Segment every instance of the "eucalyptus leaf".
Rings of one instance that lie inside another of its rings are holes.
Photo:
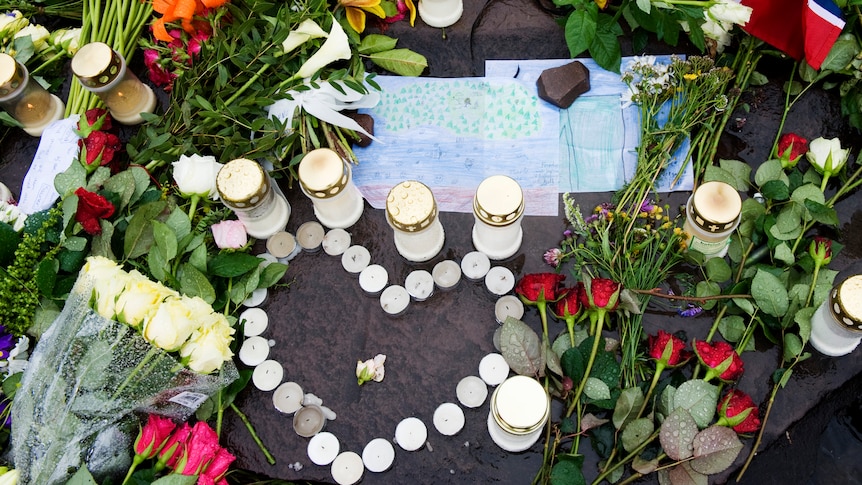
[[[508,317],[502,326],[501,335],[501,353],[512,370],[519,375],[536,376],[543,371],[545,364],[542,360],[541,341],[536,332],[522,321]]]
[[[698,432],[698,428],[697,424],[686,409],[680,407],[673,410],[665,419],[660,428],[659,439],[663,450],[672,460],[685,460],[693,455],[693,441]]]
[[[674,411],[681,408],[685,409],[701,430],[710,424],[714,416],[719,395],[719,388],[701,379],[692,379],[681,384],[677,389],[674,396]]]
[[[613,423],[616,429],[621,429],[627,423],[636,417],[644,401],[644,395],[642,390],[638,387],[630,387],[622,390],[614,408],[613,419]]]
[[[789,301],[787,291],[785,285],[774,275],[762,269],[758,269],[751,283],[751,293],[758,307],[765,313],[772,316],[779,317],[783,316],[788,310]]]
[[[694,439],[693,446],[693,454],[695,458],[690,463],[693,470],[706,475],[719,473],[730,467],[743,447],[735,431],[727,427],[715,425],[701,431]]]
[[[369,55],[371,61],[380,67],[398,75],[415,77],[421,75],[427,66],[427,59],[422,55],[407,49],[393,49],[388,51],[380,52]]]
[[[655,428],[653,421],[647,418],[638,418],[628,423],[622,431],[621,439],[623,448],[628,452],[632,452],[649,438],[652,434]]]

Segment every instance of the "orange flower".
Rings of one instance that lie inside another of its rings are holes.
[[[364,32],[366,21],[366,12],[369,12],[381,18],[385,18],[386,14],[380,4],[381,0],[339,0],[340,4],[345,7],[347,19],[349,24],[358,34]]]
[[[208,9],[217,8],[225,4],[229,0],[153,0],[153,10],[163,16],[153,21],[153,34],[156,39],[166,42],[170,42],[174,40],[168,33],[166,28],[166,24],[180,19],[183,30],[193,35],[196,31],[193,21],[194,17],[204,15]]]

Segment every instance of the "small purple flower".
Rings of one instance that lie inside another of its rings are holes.
[[[545,251],[543,258],[545,262],[549,265],[553,267],[557,267],[561,262],[562,253],[561,249],[557,248],[553,248]]]
[[[563,237],[566,238],[571,238],[573,235],[574,234],[572,230],[566,229],[563,233]]]
[[[652,200],[648,199],[644,200],[641,206],[640,211],[641,212],[649,213],[652,212],[655,207],[654,203]]]
[[[699,314],[703,311],[703,308],[695,305],[691,303],[688,303],[687,308],[678,310],[678,314],[684,317],[691,317],[695,316]]]
[[[8,358],[11,350],[15,347],[17,340],[12,334],[8,333],[4,326],[0,325],[0,359],[4,360]]]

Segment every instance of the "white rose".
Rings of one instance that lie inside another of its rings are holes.
[[[316,53],[309,58],[300,68],[295,77],[305,78],[309,78],[318,72],[319,70],[333,62],[350,58],[352,54],[347,35],[339,23],[333,19],[332,23],[332,27],[326,40]]]
[[[181,357],[188,358],[188,367],[198,373],[207,374],[221,368],[224,362],[230,359],[234,355],[230,350],[230,345],[233,340],[232,336],[235,331],[221,313],[213,313],[214,317],[209,324],[196,330],[180,350]]]
[[[214,200],[218,199],[218,193],[216,187],[216,177],[222,164],[217,162],[214,156],[201,156],[196,154],[189,156],[181,155],[179,160],[173,163],[173,177],[179,188],[183,196],[188,197],[193,195],[197,195],[204,198],[208,197]]]
[[[0,15],[0,33],[7,35],[17,31],[29,24],[29,22],[20,11],[15,10],[15,11],[10,12]]]
[[[213,311],[210,305],[200,298],[183,296],[178,298],[174,297],[167,298],[158,308],[151,318],[144,322],[142,332],[145,339],[158,347],[167,351],[176,351],[185,343],[196,329],[204,322]]]
[[[707,16],[706,20],[701,27],[705,36],[716,41],[717,45],[717,51],[722,53],[726,46],[730,45],[731,41],[731,35],[728,31],[732,28],[732,24],[726,25],[722,22],[718,22]]]
[[[750,19],[752,8],[733,1],[724,1],[712,5],[707,11],[707,18],[712,17],[715,21],[723,23],[734,24],[745,26]],[[725,30],[731,30],[729,28]]]
[[[288,36],[283,42],[282,46],[285,54],[290,52],[307,41],[314,38],[326,37],[328,35],[324,30],[320,28],[318,24],[311,19],[306,19],[299,24],[297,28],[291,31]]]
[[[92,307],[100,315],[109,319],[114,319],[116,315],[116,300],[125,287],[128,280],[128,274],[115,262],[102,256],[88,257],[81,273],[94,280]]]
[[[20,38],[30,35],[35,51],[40,51],[44,50],[50,46],[45,42],[51,34],[44,26],[31,24],[18,31],[14,36],[14,38]]]
[[[51,34],[49,41],[52,45],[66,52],[70,55],[74,55],[78,50],[80,46],[80,42],[81,28],[75,28],[71,29],[58,29]]]
[[[15,232],[20,232],[23,228],[27,216],[15,205],[10,204],[3,200],[0,200],[0,221],[5,222],[11,226]]]
[[[0,485],[17,485],[20,475],[20,471],[16,469],[11,469],[5,473],[0,476]]]
[[[849,149],[842,149],[840,139],[838,138],[827,139],[820,137],[809,142],[809,150],[806,154],[806,157],[819,173],[832,175],[840,171],[848,159],[849,153]]]
[[[154,282],[136,271],[131,271],[129,275],[129,279],[124,289],[117,299],[116,304],[116,315],[118,320],[130,326],[137,328],[147,319],[152,317],[161,303],[171,296],[179,297],[178,293],[160,283]]]

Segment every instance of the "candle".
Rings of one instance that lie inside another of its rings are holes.
[[[51,123],[62,118],[65,106],[57,96],[51,94],[32,78],[24,65],[18,62],[11,56],[0,52],[0,106],[10,115],[20,123],[25,132],[32,136],[40,136],[46,127]],[[3,202],[8,199],[2,197]]]
[[[290,215],[290,206],[278,186],[257,162],[249,159],[239,158],[230,161],[219,169],[216,179],[216,186],[221,202],[233,211],[245,227],[249,236],[259,239],[266,239],[285,229]]]
[[[477,251],[473,251],[466,254],[461,261],[461,270],[466,278],[472,281],[478,281],[485,277],[491,266],[490,259],[484,253]]]
[[[346,163],[337,152],[328,148],[318,148],[310,151],[303,156],[299,164],[298,175],[301,190],[312,202],[315,215],[321,223],[330,228],[348,228],[358,221],[363,211],[364,202],[360,193],[353,182],[350,164]]]
[[[433,416],[433,422],[436,429],[442,434],[446,436],[452,436],[461,431],[465,423],[465,417],[462,409],[457,405],[450,402],[439,405],[436,409]]]
[[[510,269],[500,266],[495,266],[489,270],[485,278],[485,286],[492,294],[500,296],[508,293],[515,287],[515,277]]]
[[[434,286],[434,280],[432,275],[428,271],[422,270],[414,270],[409,273],[405,280],[405,287],[411,297],[416,301],[423,301],[428,298],[433,294]]]
[[[386,218],[388,223],[393,230],[396,249],[406,260],[414,262],[422,262],[430,260],[439,253],[443,246],[445,238],[444,230],[438,218],[437,204],[431,191],[427,186],[417,181],[405,181],[397,185],[390,190],[386,202]]]
[[[239,350],[239,359],[246,365],[252,367],[257,366],[267,359],[270,350],[270,346],[268,341],[262,337],[258,336],[251,336],[253,337],[246,338]]]
[[[340,454],[336,457],[331,466],[331,473],[333,478],[338,485],[352,485],[360,481],[364,472],[364,468],[362,459],[357,453],[348,451]]]
[[[263,333],[266,329],[268,325],[268,317],[265,311],[259,308],[248,308],[241,313],[239,317],[240,322],[244,322],[244,335],[247,337],[257,336]]]
[[[313,436],[319,432],[324,428],[326,420],[325,416],[320,406],[313,404],[309,404],[303,406],[294,413],[293,426],[296,433],[303,437],[309,437]]]
[[[383,290],[380,296],[380,305],[386,313],[393,316],[398,315],[406,310],[410,301],[410,295],[404,287],[399,285],[392,285]]]
[[[476,248],[490,258],[496,260],[505,259],[515,254],[520,247],[523,237],[521,222],[524,212],[524,199],[521,187],[514,179],[503,175],[496,175],[487,178],[481,182],[477,189],[473,200],[474,224],[472,234],[473,243]]]
[[[486,383],[480,378],[476,376],[467,376],[460,380],[456,387],[456,395],[460,403],[464,406],[470,408],[475,408],[481,406],[487,397],[488,391]]]
[[[830,356],[839,356],[846,355],[853,351],[862,340],[862,275],[856,275],[848,278],[836,286],[831,290],[828,298],[820,305],[811,318],[811,328],[810,341],[813,347],[823,354]]]
[[[256,307],[263,303],[266,299],[268,294],[267,288],[258,288],[253,291],[242,303],[245,307]]]
[[[419,449],[425,444],[427,437],[427,429],[424,423],[416,417],[409,417],[404,419],[397,425],[395,433],[395,440],[398,445],[406,451],[414,451]]]
[[[324,252],[331,256],[335,256],[342,255],[351,244],[351,236],[345,229],[336,228],[328,231],[325,235],[322,244]]]
[[[479,374],[482,380],[487,384],[491,386],[495,386],[500,384],[507,378],[510,369],[508,364],[500,353],[490,353],[481,359],[479,367]]]
[[[523,317],[525,310],[523,302],[517,297],[513,295],[504,295],[499,298],[495,304],[495,317],[497,322],[501,324],[505,322],[507,317],[511,317],[515,319],[519,320]]]
[[[385,471],[389,469],[394,461],[395,455],[395,451],[393,446],[388,440],[381,438],[375,438],[365,445],[362,454],[362,460],[365,466],[369,471],[377,473]]]
[[[689,237],[687,241],[688,249],[697,251],[708,257],[722,257],[726,254],[730,241],[730,235],[734,232],[740,221],[742,201],[738,191],[732,186],[724,182],[712,181],[700,185],[690,197],[686,205],[686,218],[683,229]]]
[[[359,245],[353,245],[343,252],[341,260],[343,268],[348,272],[354,274],[358,274],[369,265],[371,258],[370,252],[363,246]]]
[[[444,260],[436,264],[432,270],[433,279],[437,287],[444,290],[452,289],[459,283],[461,276],[461,268],[456,262],[449,260]]]
[[[382,265],[373,264],[368,266],[360,272],[359,279],[360,286],[367,294],[376,295],[380,293],[386,286],[388,282],[388,272]]]
[[[266,360],[255,367],[252,376],[252,380],[255,386],[262,391],[270,391],[276,388],[282,382],[284,371],[282,365],[278,362],[274,360]]]
[[[420,17],[429,27],[442,28],[448,27],[457,22],[463,14],[463,0],[424,0],[418,3],[418,12]]]
[[[509,433],[522,435],[529,434],[542,427],[549,417],[549,410],[550,398],[542,386],[535,378],[518,375],[507,379],[496,389],[491,399],[491,411],[499,425]]]
[[[279,411],[286,414],[293,414],[302,406],[303,400],[303,391],[299,384],[291,381],[280,384],[273,393],[273,403],[275,408]]]
[[[289,261],[295,257],[301,249],[298,245],[294,236],[288,232],[284,231],[279,231],[267,239],[266,245],[267,251],[278,259],[286,261]]]
[[[307,448],[307,453],[311,461],[317,465],[322,466],[328,465],[334,461],[338,455],[340,450],[340,444],[338,438],[330,432],[320,432],[313,436],[309,441]]]
[[[299,226],[297,230],[296,239],[304,251],[309,252],[316,252],[320,249],[325,233],[323,226],[319,223],[315,221],[308,221]]]
[[[543,434],[543,430],[541,427],[531,433],[523,435],[513,434],[503,429],[497,422],[494,417],[493,412],[489,412],[487,420],[487,426],[489,434],[494,442],[502,449],[509,452],[516,453],[524,451],[533,446]]]

